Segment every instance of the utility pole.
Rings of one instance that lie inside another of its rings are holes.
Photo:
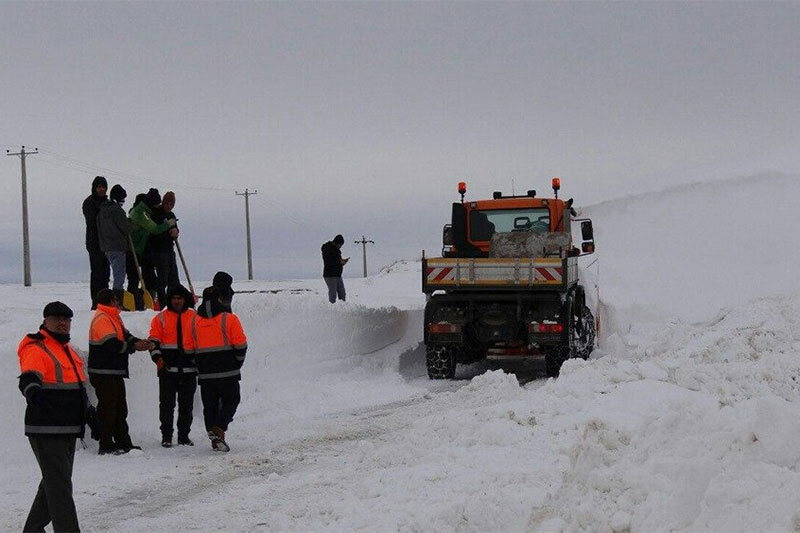
[[[19,156],[21,161],[22,206],[23,230],[23,257],[24,279],[24,286],[31,286],[30,248],[29,237],[28,212],[27,197],[26,162],[26,156],[38,154],[38,148],[35,148],[33,152],[26,152],[24,144],[19,153],[12,153],[7,149],[7,156]]]
[[[366,278],[367,276],[367,270],[366,247],[366,243],[376,244],[371,240],[366,240],[362,234],[362,241],[354,241],[355,244],[362,244],[363,264],[363,277]]]
[[[246,222],[247,251],[248,271],[248,280],[252,280],[253,278],[252,260],[251,241],[250,220],[249,203],[249,196],[257,194],[257,190],[251,191],[246,188],[244,193],[235,192],[235,195],[244,196],[245,200]]]

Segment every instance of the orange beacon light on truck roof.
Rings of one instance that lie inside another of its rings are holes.
[[[552,187],[556,198],[558,198],[558,192],[560,188],[560,178],[556,177],[555,176],[552,180]]]

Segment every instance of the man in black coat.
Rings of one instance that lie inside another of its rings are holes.
[[[334,239],[323,244],[321,248],[322,256],[324,264],[323,277],[328,288],[330,302],[335,303],[338,295],[339,300],[346,301],[346,294],[344,285],[342,279],[343,266],[349,261],[349,258],[342,258],[341,252],[341,248],[344,243],[344,239],[342,235],[337,235]]]
[[[83,202],[82,209],[86,224],[86,238],[85,242],[90,261],[90,292],[92,304],[90,309],[96,309],[96,295],[102,288],[108,288],[110,273],[110,265],[104,253],[101,249],[97,229],[97,217],[101,206],[107,199],[106,195],[108,187],[106,179],[102,176],[96,176],[92,183],[92,192]]]
[[[163,308],[168,304],[166,292],[179,284],[179,277],[174,248],[174,240],[179,236],[177,225],[159,234],[150,236],[149,244],[156,273],[157,285],[151,289],[157,289],[158,299]],[[175,193],[169,190],[164,195],[160,206],[156,207],[152,210],[152,219],[156,224],[160,224],[167,220],[177,220],[173,212],[175,204]]]

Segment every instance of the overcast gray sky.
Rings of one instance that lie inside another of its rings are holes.
[[[27,160],[34,282],[88,280],[80,205],[97,173],[125,186],[130,198],[152,186],[175,190],[184,246],[195,278],[207,279],[220,268],[241,279],[246,273],[243,200],[234,190],[258,189],[251,201],[256,278],[265,279],[320,276],[319,244],[341,232],[346,236],[345,254],[355,257],[345,275],[360,273],[360,251],[351,243],[363,233],[378,243],[369,252],[372,267],[437,249],[458,181],[467,180],[472,197],[487,197],[494,190],[547,189],[551,176],[561,176],[564,194],[584,204],[700,179],[718,179],[767,170],[796,171],[800,166],[800,3],[529,3],[397,2],[335,3],[0,3],[0,146],[17,152],[21,144],[42,150]],[[19,160],[5,155],[0,163],[0,282],[22,282]]]

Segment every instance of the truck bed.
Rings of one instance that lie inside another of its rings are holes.
[[[462,290],[564,290],[577,282],[577,258],[444,258],[439,257],[422,259],[422,278],[423,292],[431,293],[437,290]]]

